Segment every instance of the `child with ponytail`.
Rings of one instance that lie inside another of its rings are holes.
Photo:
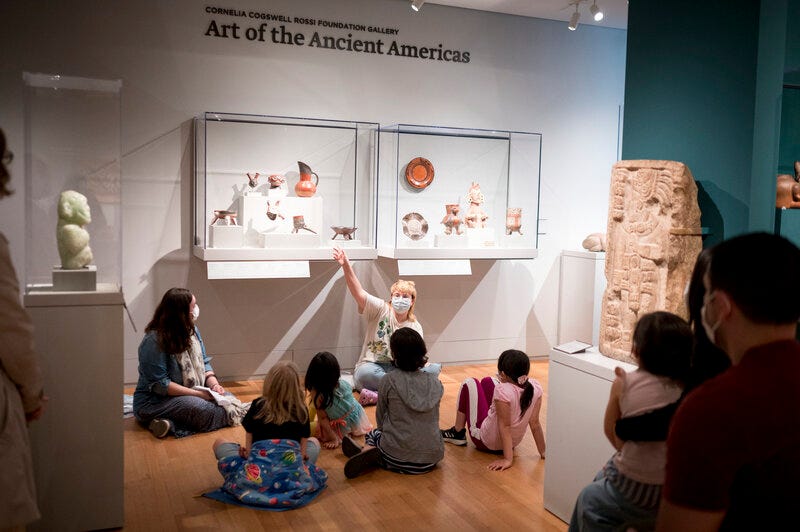
[[[495,378],[487,377],[481,380],[470,378],[463,382],[459,393],[455,425],[449,429],[441,431],[444,441],[457,445],[467,445],[466,427],[476,448],[489,452],[502,452],[503,457],[492,462],[487,469],[499,471],[510,468],[513,463],[513,450],[522,440],[528,427],[531,431],[540,456],[545,457],[545,438],[539,419],[543,393],[540,383],[529,377],[530,363],[528,356],[520,350],[506,350],[499,357],[497,366],[498,372]]]

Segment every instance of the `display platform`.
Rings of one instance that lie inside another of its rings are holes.
[[[569,354],[554,349],[550,350],[549,363],[547,421],[546,439],[548,452],[545,467],[544,496],[544,507],[565,522],[569,522],[578,494],[594,477],[615,451],[604,435],[603,424],[605,411],[614,377],[614,368],[618,366],[630,372],[637,367],[601,355],[595,346],[581,353]]]
[[[561,254],[560,267],[558,329],[558,343],[564,343],[574,339],[594,345],[599,345],[599,327],[603,293],[606,287],[605,270],[605,252],[598,252],[563,250]]]

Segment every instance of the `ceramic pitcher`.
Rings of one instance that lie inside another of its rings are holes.
[[[305,163],[298,161],[300,179],[295,186],[295,192],[298,197],[310,197],[315,194],[319,180],[318,175]],[[312,174],[314,177],[316,181],[312,182]]]

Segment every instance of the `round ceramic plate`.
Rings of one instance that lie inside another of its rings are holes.
[[[411,160],[407,165],[405,175],[406,179],[411,186],[418,189],[423,189],[430,185],[434,177],[434,169],[432,163],[428,160],[422,157],[418,157]]]
[[[412,212],[405,215],[402,219],[402,225],[404,234],[411,239],[416,241],[422,239],[426,234],[428,230],[428,222],[418,213]]]

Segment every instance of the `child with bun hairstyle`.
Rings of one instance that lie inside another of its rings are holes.
[[[356,436],[361,436],[372,430],[372,426],[363,408],[354,397],[352,386],[345,380],[340,378],[340,366],[335,356],[329,352],[319,352],[314,356],[309,364],[305,377],[305,387],[311,396],[311,403],[316,410],[318,421],[317,435],[325,449],[337,449],[345,435]]]
[[[513,450],[522,440],[528,427],[531,431],[540,456],[545,458],[545,438],[539,419],[543,393],[540,383],[529,377],[530,360],[524,352],[517,350],[506,350],[500,355],[497,365],[498,371],[496,378],[486,377],[480,381],[475,378],[466,379],[462,384],[458,399],[455,425],[449,429],[440,431],[445,442],[461,446],[467,445],[466,430],[468,426],[471,439],[479,450],[490,452],[502,452],[503,456],[490,464],[487,469],[499,471],[510,468],[513,463]]]

